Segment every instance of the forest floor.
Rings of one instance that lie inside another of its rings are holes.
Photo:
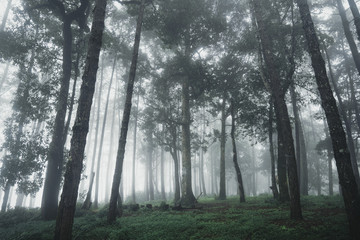
[[[238,197],[230,197],[224,201],[214,200],[214,198],[200,198],[195,209],[170,210],[161,210],[165,205],[158,202],[152,202],[153,208],[151,209],[145,207],[135,210],[130,207],[124,209],[123,216],[110,226],[106,222],[107,206],[97,210],[84,211],[77,210],[73,231],[73,239],[82,240],[149,239],[147,240],[168,239],[273,239],[279,240],[312,239],[350,239],[346,216],[341,197],[313,196],[302,198],[302,205],[304,220],[298,221],[289,220],[289,204],[280,204],[267,195],[257,197],[248,197],[246,203],[239,203]],[[39,221],[40,209],[32,209],[16,208],[0,215],[0,239],[8,240],[12,239],[21,240],[29,239],[38,240],[52,239],[55,221]]]

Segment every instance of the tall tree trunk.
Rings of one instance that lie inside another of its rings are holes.
[[[255,148],[255,144],[254,140],[252,140],[251,153],[251,186],[252,192],[254,197],[255,196],[257,195],[256,182],[256,161]]]
[[[299,127],[300,141],[301,161],[301,165],[300,170],[301,168],[300,188],[301,194],[307,196],[308,194],[308,162],[306,146],[305,142],[304,131],[301,123],[300,116],[299,117]]]
[[[133,147],[132,166],[132,193],[131,195],[133,204],[134,203],[136,203],[136,195],[135,186],[136,182],[135,178],[135,174],[136,168],[135,170],[136,162],[136,155],[137,137],[137,131],[138,119],[139,101],[140,95],[138,91],[137,97],[136,108],[134,112],[134,123],[133,142]]]
[[[269,121],[268,126],[269,144],[269,148],[271,160],[271,187],[270,187],[273,193],[274,199],[279,199],[279,194],[276,181],[275,166],[274,146],[273,141],[273,101],[271,96],[270,99],[269,104],[270,102],[269,111]]]
[[[354,0],[348,0],[349,5],[354,18],[354,22],[356,29],[357,34],[358,36],[359,41],[360,39],[360,14],[357,6]]]
[[[161,183],[161,196],[162,200],[166,201],[165,189],[164,168],[164,151],[163,147],[161,147],[160,160],[160,173],[161,177],[160,175],[161,181],[160,181]]]
[[[181,189],[182,193],[181,200],[181,204],[184,206],[193,206],[196,200],[192,190],[192,167],[191,160],[190,129],[190,102],[189,97],[190,99],[189,92],[189,79],[187,78],[182,81],[182,96],[181,94],[182,102],[182,122],[183,120],[182,127],[182,145],[181,143],[182,149],[182,185]]]
[[[115,168],[112,186],[111,193],[109,209],[107,220],[110,224],[116,220],[117,205],[118,191],[122,174],[123,163],[124,159],[126,140],[131,109],[133,92],[136,70],[140,41],[141,29],[143,20],[143,16],[145,7],[145,0],[142,0],[140,6],[136,29],[134,45],[133,50],[132,60],[130,68],[129,80],[127,86],[125,105],[123,115],[121,126],[121,132],[120,136]]]
[[[63,73],[58,100],[56,107],[56,112],[54,128],[52,139],[49,147],[48,158],[48,162],[44,185],[43,196],[41,206],[41,217],[46,220],[55,219],[57,214],[58,202],[64,159],[64,128],[66,113],[69,88],[69,84],[71,76],[71,66],[72,36],[71,21],[69,19],[65,18],[63,25],[63,37],[64,41],[63,46]]]
[[[4,31],[8,17],[9,12],[11,8],[12,2],[12,0],[8,0],[7,4],[3,17],[2,22],[0,26],[0,32]]]
[[[360,55],[356,44],[350,28],[349,21],[348,21],[344,7],[342,3],[342,0],[336,0],[339,13],[341,18],[345,36],[348,42],[353,58],[356,67],[360,75]]]
[[[295,134],[295,139],[296,157],[297,163],[298,169],[297,167],[297,172],[299,179],[298,179],[300,183],[301,174],[300,176],[300,173],[301,164],[300,162],[301,158],[300,141],[299,120],[299,116],[298,112],[296,95],[295,90],[295,86],[293,81],[290,86],[290,92],[292,104],[293,112],[294,116]]]
[[[202,147],[200,150],[200,183],[202,191],[205,197],[207,194],[205,185],[204,170],[204,151]],[[203,119],[202,132],[202,142],[204,142],[205,126],[205,119]]]
[[[266,25],[263,19],[263,14],[261,6],[258,0],[253,0],[254,11],[256,20],[258,25],[259,35],[261,42],[265,64],[266,64],[268,71],[271,92],[274,99],[274,105],[277,124],[279,128],[279,135],[281,135],[286,162],[290,192],[290,215],[291,219],[302,219],[302,214],[300,202],[300,192],[297,174],[297,169],[294,145],[293,141],[291,125],[287,108],[284,97],[285,97],[285,90],[280,83],[280,75],[279,68],[276,64],[276,58],[274,54],[272,43],[269,33],[267,31]]]
[[[180,188],[179,165],[179,159],[177,153],[177,128],[175,125],[174,127],[170,126],[169,128],[171,135],[171,143],[172,147],[170,149],[170,153],[173,159],[174,163],[174,183],[175,187],[174,198],[174,202],[175,206],[179,205],[180,201]]]
[[[225,169],[225,155],[226,135],[226,120],[227,116],[225,110],[226,112],[226,103],[225,92],[223,95],[221,109],[221,127],[220,146],[220,188],[218,200],[225,200],[226,198],[226,187],[225,176],[226,178]]]
[[[89,118],[95,86],[97,69],[98,69],[99,55],[102,43],[102,38],[104,27],[105,12],[107,1],[105,0],[97,0],[95,5],[93,21],[90,36],[88,49],[84,73],[82,79],[83,80],[80,92],[80,96],[78,102],[78,107],[74,125],[70,151],[70,161],[68,161],[66,169],[63,189],[59,206],[56,222],[54,240],[64,239],[68,240],[71,239],[72,232],[72,228],[78,193],[78,188],[83,164],[84,152],[86,142],[86,138],[89,128]]]
[[[322,106],[325,112],[332,142],[334,154],[339,176],[339,182],[341,186],[345,207],[349,222],[350,230],[353,239],[360,239],[360,203],[358,189],[353,172],[350,156],[347,145],[346,138],[342,123],[335,100],[330,85],[326,72],[325,62],[321,54],[318,40],[308,5],[306,0],[297,0],[297,2],[302,20],[309,51],[311,58],[322,103]]]
[[[351,124],[350,120],[347,115],[346,112],[341,96],[340,92],[337,85],[332,69],[330,58],[326,49],[326,46],[324,46],[325,50],[325,54],[327,61],[330,75],[330,79],[332,83],[336,97],[337,97],[338,101],[339,108],[340,114],[344,122],[345,126],[345,130],[347,137],[348,148],[350,153],[351,162],[355,179],[355,180],[359,189],[360,185],[360,178],[359,173],[356,156],[354,140],[353,140],[351,128]]]
[[[115,120],[117,111],[116,109],[117,103],[116,105],[117,95],[115,91],[115,100],[113,106],[112,112],[111,129],[110,137],[109,152],[107,167],[106,175],[106,179],[105,198],[105,203],[107,203],[109,202],[110,192],[110,187],[109,187],[111,183],[110,180],[111,180],[108,176],[110,176],[111,164],[112,159],[113,155],[113,146],[115,130]],[[117,85],[115,89],[118,89]]]
[[[146,170],[148,173],[149,179],[148,177],[149,193],[149,199],[150,201],[154,200],[154,187],[153,170],[153,147],[152,132],[150,137],[149,135],[148,151],[147,156],[148,160],[148,166]]]
[[[326,148],[327,152],[328,168],[329,189],[329,195],[332,196],[333,194],[333,186],[332,165],[332,161],[333,157],[332,150],[331,142],[329,141],[327,141]],[[326,122],[324,118],[324,124],[325,138],[326,140],[330,140],[328,131],[329,132]]]
[[[100,121],[101,98],[102,96],[103,79],[104,61],[104,56],[102,56],[101,69],[101,76],[100,80],[98,97],[97,106],[98,106],[97,111],[97,117],[95,129],[95,138],[93,150],[93,154],[92,156],[90,174],[92,174],[95,170],[95,166],[97,150],[98,148],[100,149],[98,146],[98,137]],[[88,191],[85,200],[83,204],[83,209],[87,209],[88,210],[92,204],[91,200],[93,185],[91,178],[89,182]],[[96,172],[95,177],[98,178],[97,174]]]
[[[232,99],[230,110],[231,110],[231,117],[232,121],[231,128],[232,150],[234,167],[235,169],[237,180],[238,189],[240,197],[240,202],[245,202],[245,193],[243,184],[241,171],[238,163],[237,154],[236,144],[235,135],[235,114],[234,103]]]
[[[101,158],[103,146],[104,137],[106,124],[108,109],[109,103],[109,99],[113,80],[117,57],[115,52],[114,57],[114,59],[112,68],[112,72],[108,89],[105,107],[105,110],[103,118],[102,130],[101,134],[100,141],[98,156],[96,172],[96,178],[95,189],[94,208],[97,209],[98,207],[99,185],[100,175]]]

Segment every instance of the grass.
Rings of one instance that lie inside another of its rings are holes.
[[[76,216],[73,231],[73,239],[82,240],[92,240],[161,239],[252,239],[334,239],[338,240],[349,239],[349,234],[347,222],[341,198],[339,196],[331,197],[322,196],[318,197],[311,196],[302,198],[304,221],[293,221],[289,219],[289,206],[285,204],[280,204],[272,200],[270,196],[248,197],[247,202],[240,204],[237,197],[230,197],[225,201],[215,200],[211,198],[201,198],[196,209],[177,211],[140,208],[138,211],[124,210],[124,215],[111,225],[106,224],[106,207],[96,211],[83,212],[79,211]],[[39,240],[52,239],[55,221],[39,221],[39,210],[15,209],[0,215],[0,239],[14,239],[18,240],[33,239]]]

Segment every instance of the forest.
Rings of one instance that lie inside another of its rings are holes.
[[[0,239],[87,239],[360,239],[360,179],[358,161],[360,154],[360,2],[352,0],[66,0],[0,0]]]

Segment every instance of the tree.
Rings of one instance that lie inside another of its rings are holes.
[[[94,92],[99,59],[100,50],[102,45],[102,39],[104,27],[105,13],[107,2],[106,0],[97,0],[95,5],[93,18],[88,47],[86,62],[82,80],[83,80],[80,93],[77,112],[73,129],[73,135],[71,141],[70,158],[67,164],[66,169],[63,189],[60,202],[56,221],[55,234],[54,239],[71,239],[72,233],[72,228],[78,193],[78,189],[84,157],[84,152],[89,125],[89,118]]]
[[[357,6],[354,0],[348,0],[349,5],[354,18],[354,22],[356,29],[357,34],[358,36],[359,41],[360,39],[360,14]]]
[[[320,95],[323,109],[324,109],[329,129],[333,147],[333,151],[338,171],[339,180],[341,187],[347,215],[349,221],[350,231],[353,239],[357,239],[360,238],[360,210],[359,206],[360,202],[358,189],[353,172],[345,134],[339,114],[335,99],[332,92],[326,72],[325,62],[321,54],[318,39],[307,1],[303,0],[296,0],[299,9],[308,46],[308,50],[311,57],[312,65],[315,73],[316,81]]]
[[[267,76],[269,81],[269,86],[274,102],[274,106],[277,123],[278,133],[280,137],[286,159],[288,177],[290,189],[290,217],[293,219],[302,219],[302,215],[300,201],[300,192],[297,171],[297,167],[295,153],[294,144],[288,111],[285,101],[285,94],[287,89],[286,84],[280,82],[281,77],[279,69],[279,61],[275,54],[274,43],[270,38],[270,34],[268,31],[268,25],[264,20],[264,16],[268,16],[264,12],[263,7],[258,0],[252,1],[254,15],[258,28],[261,45],[262,53],[266,67]],[[289,74],[293,75],[294,69],[290,69]]]
[[[78,24],[83,30],[86,26],[86,10],[89,4],[89,0],[81,0],[80,5],[73,9],[66,9],[68,6],[64,2],[57,0],[50,0],[44,5],[49,9],[53,11],[55,15],[61,19],[62,23],[63,46],[62,75],[60,86],[59,95],[56,107],[56,114],[53,134],[49,149],[47,170],[45,179],[42,203],[41,206],[42,219],[55,219],[57,211],[60,186],[64,161],[64,135],[66,111],[68,102],[69,84],[71,76],[72,62],[72,46],[73,36],[71,24],[76,20]],[[30,5],[29,9],[34,9],[44,7],[43,3],[31,2],[26,1]]]
[[[132,102],[131,104],[132,98],[135,78],[139,48],[140,42],[141,30],[143,22],[143,18],[145,6],[145,0],[142,0],[140,5],[137,22],[134,42],[132,59],[130,68],[129,79],[127,85],[126,97],[121,126],[121,131],[120,135],[115,167],[112,186],[111,191],[109,210],[107,220],[110,224],[116,220],[117,210],[117,202],[119,195],[119,188],[122,174],[122,170],[124,158],[126,141],[129,121],[130,117]]]

